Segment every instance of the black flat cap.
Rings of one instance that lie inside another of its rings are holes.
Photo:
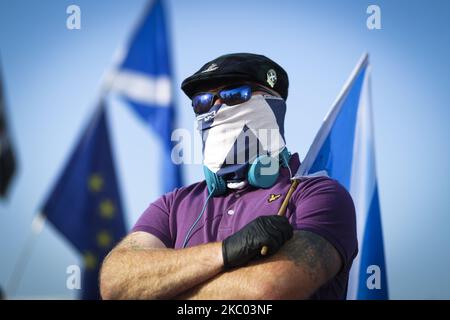
[[[229,84],[241,82],[253,82],[270,88],[280,94],[283,99],[287,100],[289,83],[287,73],[282,67],[270,59],[262,55],[247,53],[235,53],[221,56],[207,63],[191,76],[184,80],[181,86],[181,88],[190,99],[197,92],[207,89]]]

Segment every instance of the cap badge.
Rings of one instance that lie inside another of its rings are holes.
[[[213,63],[207,67],[208,68],[204,70],[200,73],[204,73],[213,71],[218,69],[218,65],[214,63]]]
[[[276,70],[270,69],[267,72],[267,80],[266,80],[269,85],[273,88],[275,85],[277,81],[277,75],[275,71]]]

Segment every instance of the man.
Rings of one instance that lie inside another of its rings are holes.
[[[108,299],[344,299],[346,295],[348,275],[353,260],[357,253],[356,225],[353,202],[347,191],[336,181],[325,176],[303,178],[291,198],[284,217],[276,214],[291,183],[292,173],[296,172],[300,164],[298,154],[289,154],[284,141],[284,121],[288,91],[288,76],[281,66],[264,56],[240,53],[222,56],[206,64],[197,72],[183,82],[182,89],[191,99],[203,140],[203,160],[205,180],[164,195],[149,206],[137,222],[132,231],[105,259],[100,277],[102,297]],[[269,249],[266,255],[260,254],[263,245]]]

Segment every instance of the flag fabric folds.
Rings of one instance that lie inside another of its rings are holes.
[[[350,273],[347,299],[388,299],[385,260],[377,182],[375,166],[375,156],[370,89],[370,66],[367,54],[361,60],[330,111],[326,117],[296,176],[301,176],[324,173],[340,182],[350,193],[354,201],[356,211],[359,252],[353,263]]]
[[[182,185],[180,165],[174,164],[171,158],[172,147],[171,134],[175,124],[175,108],[172,91],[172,70],[170,60],[169,40],[164,13],[164,9],[160,0],[151,1],[143,20],[142,20],[135,31],[126,49],[122,52],[123,56],[117,67],[107,76],[107,84],[111,92],[116,92],[124,98],[135,114],[149,126],[158,137],[162,147],[161,160],[162,169],[161,176],[163,192],[168,192]]]
[[[7,193],[13,177],[16,170],[16,163],[15,156],[12,145],[11,139],[8,133],[7,127],[5,110],[6,106],[5,97],[4,97],[2,80],[0,77],[0,197],[6,197]]]
[[[72,153],[62,173],[43,206],[42,215],[83,255],[84,267],[82,279],[82,299],[99,299],[98,276],[101,263],[105,256],[126,233],[126,229],[119,188],[114,166],[108,127],[106,107],[104,103],[107,93],[116,93],[123,97],[134,112],[155,132],[162,144],[162,170],[163,192],[171,191],[176,187],[181,186],[181,175],[180,166],[173,163],[171,159],[172,145],[171,136],[175,120],[175,111],[172,93],[172,72],[170,62],[168,39],[163,8],[160,0],[151,1],[144,18],[135,30],[120,62],[106,76],[102,93],[102,103],[97,109]]]
[[[82,274],[82,299],[99,299],[98,275],[101,262],[106,255],[121,238],[125,236],[126,231],[124,217],[119,188],[114,166],[108,127],[106,109],[103,104],[98,107],[72,153],[61,175],[53,188],[42,209],[42,214],[76,248],[83,257],[84,267]]]

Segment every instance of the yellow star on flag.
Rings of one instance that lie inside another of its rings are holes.
[[[100,208],[99,206],[101,216],[106,219],[111,219],[114,217],[115,211],[115,207],[112,201],[108,199],[104,199],[100,204]]]
[[[104,182],[102,177],[98,174],[93,174],[89,177],[88,184],[89,190],[93,192],[98,192],[102,190]]]
[[[98,233],[96,237],[98,247],[105,248],[110,247],[110,246],[112,242],[112,238],[109,232],[108,232],[104,230]]]
[[[84,265],[87,270],[93,270],[96,268],[97,264],[97,257],[90,252],[88,251],[83,255]]]

